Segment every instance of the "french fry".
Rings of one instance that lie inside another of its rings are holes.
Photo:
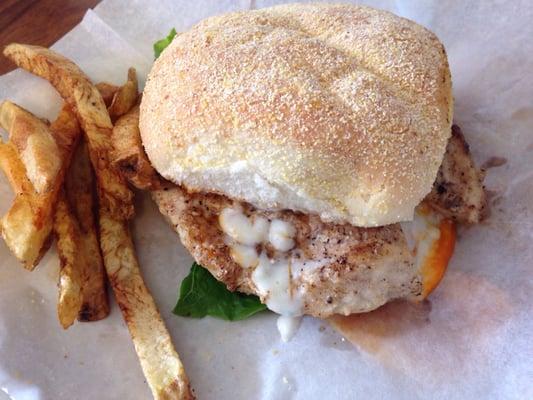
[[[100,82],[95,85],[95,86],[98,90],[99,91],[106,106],[106,108],[110,106],[116,93],[119,89],[119,87],[115,85],[105,82]]]
[[[13,144],[8,142],[9,143],[0,143],[0,166],[7,178],[15,194],[32,193],[35,191],[33,185],[27,176],[25,167],[19,157],[16,149]]]
[[[49,247],[50,243],[50,233],[52,229],[52,223],[51,218],[45,218],[40,225],[35,225],[35,211],[32,207],[32,196],[24,193],[17,195],[10,209],[2,218],[0,222],[3,237],[9,249],[23,264],[26,269],[33,270]],[[38,213],[44,213],[42,209],[38,209]]]
[[[15,147],[26,169],[26,173],[29,179],[32,183],[37,193],[43,193],[51,190],[62,163],[61,155],[47,123],[15,104],[5,100],[0,106],[0,126],[9,132],[9,140]]]
[[[78,223],[71,211],[64,193],[62,192],[59,197],[54,218],[54,228],[57,238],[57,248],[60,261],[59,288],[59,295],[57,308],[59,321],[63,328],[66,329],[71,326],[79,314],[83,304],[82,285],[82,278],[78,267],[86,261],[80,245],[80,239],[81,237]]]
[[[104,102],[99,92],[77,65],[61,55],[40,46],[25,45],[13,43],[5,47],[4,55],[26,70],[49,81],[76,113],[87,140],[90,151],[91,162],[95,170],[99,195],[100,207],[106,208],[118,219],[130,219],[133,215],[132,193],[124,183],[124,179],[110,166],[109,155],[112,148],[111,139],[112,124]]]
[[[54,153],[45,155],[60,160],[60,165],[53,182],[46,192],[38,193],[28,177],[26,165],[41,170],[46,170],[46,162],[41,162],[44,158],[44,154],[32,152],[27,157],[23,159],[12,141],[0,145],[0,165],[17,195],[12,207],[0,221],[0,226],[4,240],[12,252],[27,269],[33,270],[48,247],[50,234],[52,229],[54,209],[58,193],[63,181],[65,171],[70,161],[70,156],[72,149],[79,134],[79,127],[74,116],[68,107],[63,107],[57,119],[51,126],[46,128],[57,145],[45,147]],[[17,117],[12,120],[8,127],[16,133],[25,129],[17,125],[33,126],[32,123],[39,119],[23,109],[24,113],[22,118]],[[19,108],[13,104],[10,111],[19,115]],[[30,131],[28,136],[34,135]]]
[[[153,299],[143,281],[139,268],[129,230],[125,221],[118,221],[104,209],[100,211],[100,223],[101,243],[106,269],[118,303],[128,327],[145,376],[155,399],[193,399],[188,379],[183,366],[173,346],[171,339],[158,311]]]
[[[128,180],[132,184],[139,189],[148,190],[153,190],[159,188],[161,183],[161,178],[151,165],[144,151],[141,141],[139,129],[139,106],[137,105],[117,120],[113,129],[112,140],[114,149],[112,153],[112,162],[116,167]]]
[[[78,67],[67,59],[41,47],[13,44],[6,47],[4,54],[18,65],[50,81],[63,98],[77,110],[77,115],[86,134],[90,156],[96,174],[100,207],[99,211],[100,241],[105,268],[116,298],[128,327],[144,373],[155,399],[188,399],[193,398],[183,366],[172,344],[171,339],[154,302],[142,279],[128,227],[127,219],[133,215],[132,195],[124,181],[111,166],[109,159],[112,148],[110,137],[112,128],[110,118],[104,103],[98,91]]]
[[[50,129],[55,141],[60,149],[63,153],[63,159],[65,160],[64,169],[67,170],[69,166],[72,155],[80,138],[80,127],[75,115],[68,104],[64,104],[56,119],[50,124]],[[58,182],[56,180],[56,184],[62,184],[62,181]]]
[[[80,234],[77,239],[81,254],[80,261],[76,265],[81,281],[81,291],[82,303],[77,316],[79,321],[95,321],[105,318],[109,313],[109,304],[107,294],[105,272],[97,236],[96,228],[95,209],[94,180],[87,149],[86,143],[81,141],[74,154],[73,160],[65,178],[65,186],[66,200],[76,222]]]
[[[27,176],[25,167],[19,157],[15,147],[12,143],[0,143],[0,166],[7,177],[16,195],[12,205],[8,212],[0,220],[0,228],[5,242],[12,253],[23,263],[26,268],[31,269],[37,264],[49,246],[49,237],[52,225],[50,221],[43,220],[38,226],[35,222],[39,218],[34,212],[43,213],[36,207],[32,207],[34,200],[34,188]]]
[[[138,82],[135,68],[129,68],[126,83],[118,89],[114,96],[111,104],[108,109],[111,119],[115,120],[119,117],[125,114],[136,104],[138,96]]]

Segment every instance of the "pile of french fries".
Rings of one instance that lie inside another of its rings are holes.
[[[4,49],[4,54],[18,66],[49,81],[65,102],[56,120],[51,123],[8,101],[0,104],[0,126],[10,134],[8,141],[0,143],[0,165],[15,193],[11,208],[0,220],[1,233],[8,247],[25,268],[33,271],[55,236],[60,261],[58,309],[58,320],[65,330],[76,321],[97,321],[110,314],[106,286],[109,282],[129,330],[145,376],[155,399],[194,399],[185,371],[152,297],[142,279],[129,228],[129,221],[134,217],[133,194],[125,181],[145,190],[160,187],[162,180],[152,168],[143,151],[138,128],[139,101],[138,84],[135,69],[129,69],[126,83],[120,87],[107,83],[93,84],[78,66],[66,58],[46,48],[12,43]]]

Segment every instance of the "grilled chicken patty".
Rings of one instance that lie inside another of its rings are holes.
[[[158,207],[179,234],[182,242],[194,258],[230,289],[257,295],[268,305],[274,294],[266,290],[254,273],[258,267],[257,262],[248,265],[241,259],[251,252],[256,259],[285,260],[290,296],[298,300],[299,312],[323,318],[335,314],[348,314],[369,311],[395,298],[421,298],[425,293],[421,256],[423,249],[409,243],[410,224],[396,224],[375,228],[359,228],[351,225],[324,222],[318,216],[289,211],[268,211],[256,209],[250,204],[234,201],[222,195],[210,193],[192,193],[180,187],[168,184],[161,189],[152,192]],[[433,190],[417,213],[418,225],[441,218],[428,210],[432,208],[446,217],[461,222],[471,223],[478,221],[485,206],[485,197],[481,182],[482,174],[475,168],[464,139],[458,127],[454,127],[443,163]],[[225,210],[232,210],[252,226],[258,221],[269,225],[288,223],[292,232],[290,249],[282,251],[267,239],[251,243],[236,243],[224,229],[220,220]]]
[[[452,125],[452,135],[448,142],[445,155],[431,192],[426,198],[427,202],[445,217],[450,218],[459,223],[470,224],[478,223],[483,217],[486,206],[486,197],[483,185],[484,172],[476,168],[470,154],[469,146],[460,129],[457,125]]]

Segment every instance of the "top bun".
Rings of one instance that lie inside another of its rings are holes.
[[[361,6],[316,4],[310,5],[294,4],[209,18],[177,37],[154,64],[147,81],[141,105],[140,130],[147,155],[162,176],[193,191],[217,192],[252,204],[263,209],[288,209],[321,215],[322,220],[344,222],[363,227],[379,226],[412,219],[414,209],[430,190],[442,160],[450,133],[452,114],[451,80],[445,49],[434,34],[413,22],[383,11]]]

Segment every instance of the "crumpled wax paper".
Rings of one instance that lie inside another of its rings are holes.
[[[456,251],[443,282],[424,304],[416,305],[397,303],[352,319],[345,339],[324,321],[306,317],[292,342],[281,343],[273,314],[264,313],[243,322],[231,323],[210,318],[200,320],[180,318],[171,314],[181,280],[189,271],[191,259],[146,195],[137,194],[138,217],[134,223],[134,234],[142,269],[200,399],[533,399],[532,301],[533,231],[533,5],[530,1],[381,1],[362,2],[389,10],[423,24],[435,32],[446,46],[452,71],[455,101],[455,120],[463,129],[478,165],[495,156],[507,159],[505,165],[487,170],[486,185],[491,197],[491,215],[483,224],[460,231]],[[95,323],[78,323],[63,332],[56,318],[58,259],[52,250],[33,273],[23,270],[2,242],[0,248],[0,399],[150,399],[127,329],[116,305],[108,319]],[[269,6],[282,2],[261,0],[251,1],[176,1],[106,0],[87,13],[81,23],[52,47],[77,62],[94,81],[124,82],[128,66],[135,66],[143,81],[152,64],[152,43],[173,28],[184,30],[206,16],[229,11]],[[40,116],[54,118],[61,102],[48,83],[19,70],[0,77],[0,99],[11,99]],[[13,196],[3,175],[0,181],[0,212],[7,211]]]

